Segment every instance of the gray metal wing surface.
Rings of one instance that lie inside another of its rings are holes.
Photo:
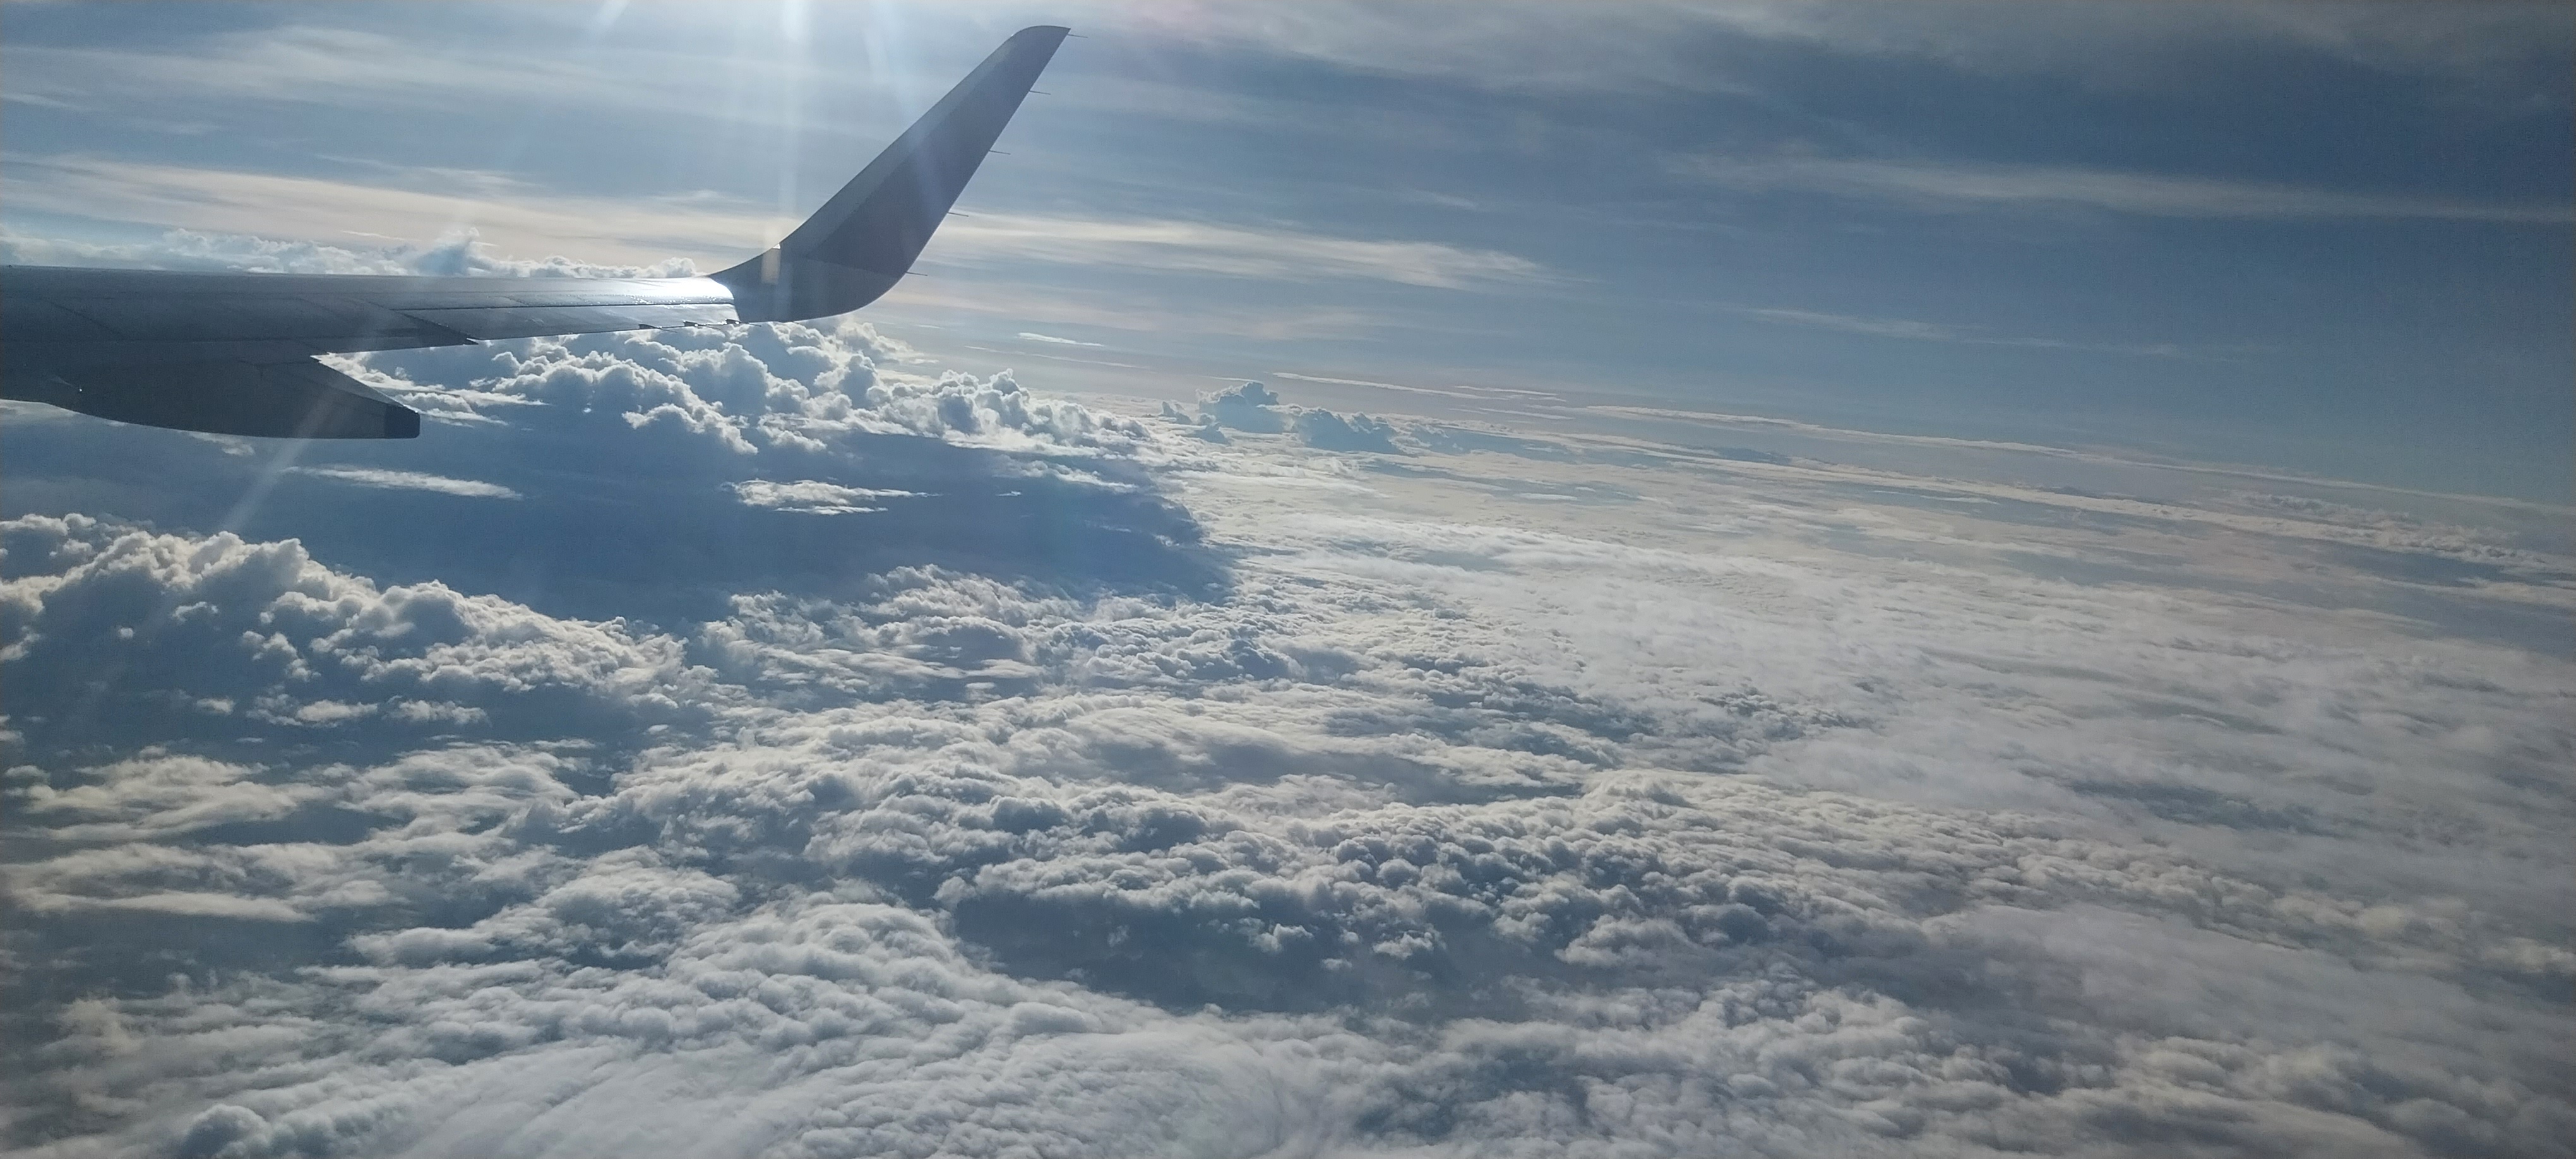
[[[337,438],[409,438],[420,433],[419,414],[314,359],[319,354],[455,345],[495,339],[824,317],[853,310],[878,298],[906,273],[1068,31],[1052,26],[1022,30],[1004,43],[810,219],[761,256],[712,276],[675,278],[486,277],[275,274],[0,266],[0,397],[47,403],[117,421],[235,435]]]

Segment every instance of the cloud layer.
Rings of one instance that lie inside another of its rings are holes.
[[[418,447],[286,451],[66,419],[8,424],[12,516],[0,526],[0,673],[7,679],[7,1141],[31,1154],[1296,1154],[2567,1154],[2570,934],[2565,915],[2569,663],[2487,626],[2563,618],[2576,573],[2562,553],[2496,530],[2265,490],[2150,501],[1693,444],[1339,414],[1246,383],[1164,423],[926,364],[872,328],[777,325],[376,355],[349,364],[438,420]],[[159,461],[205,496],[140,495],[94,463]]]

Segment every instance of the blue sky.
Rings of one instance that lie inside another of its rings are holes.
[[[55,243],[126,243],[177,228],[365,246],[428,242],[466,225],[502,257],[726,263],[788,227],[1014,26],[1051,19],[1078,29],[986,171],[911,283],[872,311],[880,322],[973,369],[1044,365],[1071,384],[1182,398],[1225,376],[1299,375],[1613,394],[1887,431],[2107,446],[2409,486],[2565,502],[2571,490],[2571,281],[2571,16],[2557,6],[1858,5],[1205,7],[744,5],[705,9],[619,4],[512,7],[11,5],[5,14],[8,121],[0,212],[23,260],[92,260]]]

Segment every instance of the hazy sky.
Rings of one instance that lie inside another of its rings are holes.
[[[499,257],[728,264],[781,234],[1013,27],[1061,20],[1077,30],[949,225],[880,317],[945,327],[924,344],[984,368],[1033,364],[1184,397],[1217,376],[1278,374],[1602,392],[1893,431],[2105,445],[2423,487],[2564,501],[2572,488],[2571,53],[2576,19],[2561,5],[1490,5],[1100,6],[831,4],[607,5],[7,7],[4,219],[21,261],[112,258],[42,242],[129,243],[172,227],[367,248],[474,228]]]

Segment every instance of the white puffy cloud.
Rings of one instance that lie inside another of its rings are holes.
[[[49,517],[109,509],[154,527],[229,527],[249,541],[297,540],[309,552],[371,576],[488,594],[571,619],[684,625],[721,615],[732,595],[784,587],[830,596],[894,568],[940,565],[1036,582],[1202,592],[1222,579],[1190,516],[1150,482],[1147,466],[1187,456],[1122,413],[1025,391],[1007,370],[979,376],[923,371],[919,355],[865,326],[786,325],[705,328],[383,353],[340,361],[344,369],[407,400],[432,420],[426,437],[400,444],[296,444],[206,440],[79,421],[9,450],[14,469],[47,482],[12,489]],[[161,464],[165,485],[137,494],[112,466],[140,453]],[[815,514],[852,517],[827,530]]]
[[[1286,429],[1288,417],[1279,410],[1280,398],[1256,380],[1209,395],[1200,401],[1201,418],[1216,425],[1256,433],[1278,433]]]
[[[1209,442],[1225,442],[1224,428],[1262,434],[1292,433],[1307,445],[1323,451],[1396,454],[1405,453],[1395,442],[1396,430],[1391,424],[1362,413],[1345,417],[1329,410],[1289,405],[1258,381],[1247,381],[1236,387],[1201,397],[1193,436]],[[1167,402],[1163,417],[1180,422],[1192,421],[1189,416]]]
[[[515,504],[422,488],[362,491],[423,521],[284,539],[57,513],[0,522],[11,975],[8,1142],[32,1152],[596,1154],[671,1148],[726,1154],[2067,1153],[2563,1154],[2571,1130],[2563,825],[2569,665],[2562,655],[2451,627],[2564,607],[2563,558],[2490,529],[2265,493],[2153,502],[1582,436],[1333,420],[1411,454],[1327,455],[1318,414],[1248,386],[1207,401],[1203,417],[1305,438],[1208,439],[988,378],[930,374],[869,329],[774,326],[523,343],[365,359],[461,421],[437,476],[510,488]],[[598,554],[723,592],[696,614],[625,617],[466,585],[469,551],[424,565],[399,549],[426,535],[506,560]],[[757,556],[798,534],[866,542],[871,556]],[[976,557],[940,536],[980,519],[1024,550]],[[1223,560],[1221,583],[1180,583],[1189,550]]]
[[[1309,445],[1321,450],[1354,452],[1401,453],[1393,441],[1394,430],[1391,425],[1364,414],[1351,416],[1347,419],[1328,410],[1308,409],[1297,415],[1296,428],[1299,436]]]
[[[573,721],[623,731],[704,711],[707,675],[686,662],[681,641],[607,624],[557,620],[496,597],[463,595],[439,583],[384,586],[324,568],[297,542],[251,544],[229,533],[196,539],[71,516],[28,516],[0,523],[0,556],[11,576],[0,584],[0,657],[43,679],[13,682],[9,714],[17,729],[38,747],[186,736],[247,721],[317,732],[358,725],[420,737],[463,722],[553,732]]]
[[[1006,370],[984,379],[952,372],[925,379],[899,370],[914,354],[863,324],[774,323],[522,341],[487,347],[443,348],[370,355],[354,361],[393,377],[381,381],[433,417],[463,422],[489,420],[536,428],[595,429],[608,422],[708,441],[745,456],[773,446],[823,452],[849,436],[921,435],[1007,450],[1132,449],[1144,433],[1133,420],[1063,401],[1032,397]]]

